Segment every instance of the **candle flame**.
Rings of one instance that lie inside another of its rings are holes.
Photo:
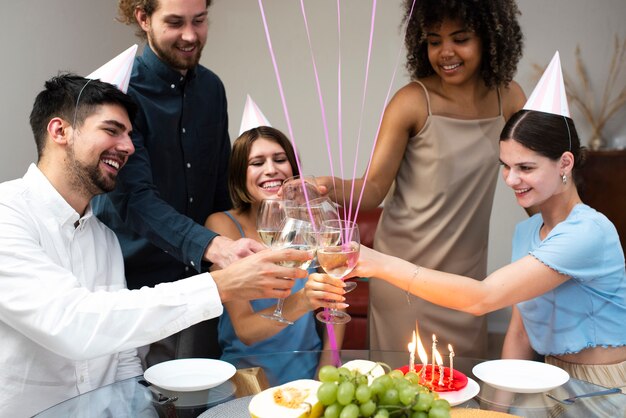
[[[437,365],[440,366],[444,365],[443,364],[443,361],[441,356],[437,349],[436,351],[435,349],[434,353]]]
[[[424,366],[428,364],[428,356],[426,351],[418,334],[417,339],[417,352],[421,362]]]

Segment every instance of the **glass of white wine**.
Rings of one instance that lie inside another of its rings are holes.
[[[318,243],[317,258],[320,265],[329,276],[342,279],[352,271],[356,265],[358,261],[360,250],[360,239],[358,225],[354,222],[343,220],[330,220],[323,223]],[[316,315],[317,319],[324,323],[335,324],[344,324],[350,321],[351,317],[348,313],[334,309],[325,309]],[[347,293],[356,287],[356,282],[347,282],[345,290]]]
[[[278,199],[265,199],[262,200],[257,213],[256,226],[259,236],[265,245],[270,248],[278,248],[278,242],[280,238],[281,246],[285,243],[288,236],[280,237],[285,224],[286,219],[286,214],[285,209],[286,201]],[[261,314],[261,316],[284,323],[292,324],[293,322],[285,318],[282,314],[284,299],[277,299],[277,304],[275,310],[272,314]]]
[[[256,224],[257,231],[262,241],[267,247],[272,248],[275,240],[280,234],[282,226],[286,218],[286,201],[278,199],[265,199],[262,200],[257,213]]]

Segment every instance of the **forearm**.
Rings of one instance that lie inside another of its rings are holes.
[[[378,267],[380,271],[379,275],[374,275],[403,290],[435,304],[476,315],[482,315],[492,310],[497,309],[492,302],[490,293],[486,283],[470,278],[462,276],[419,267],[407,261],[393,257],[392,261],[381,261]]]
[[[521,315],[517,307],[513,307],[511,317],[510,323],[505,336],[501,357],[503,358],[518,359],[534,359],[534,351],[531,346]]]
[[[20,292],[21,296],[14,292],[12,300],[3,300],[0,307],[3,321],[40,345],[64,357],[76,360],[86,360],[134,348],[154,342],[208,318],[219,316],[223,309],[216,296],[217,292],[207,274],[171,283],[165,283],[153,288],[143,288],[139,290],[107,290],[92,292],[82,287],[70,288],[57,280],[58,286],[36,289],[25,286],[25,280],[20,281],[24,290]],[[26,305],[30,314],[24,315]]]
[[[260,342],[277,334],[289,325],[266,319],[260,315],[273,313],[275,309],[275,305],[259,311],[254,312],[249,302],[245,302],[246,306],[244,309],[241,302],[225,304],[230,316],[238,338],[246,345],[251,345]],[[282,312],[284,317],[290,321],[295,322],[303,316],[311,312],[308,302],[304,296],[304,291],[300,290],[285,299]]]
[[[328,195],[333,201],[342,206],[348,208],[352,201],[352,209],[355,210],[363,189],[364,189],[359,210],[370,210],[379,206],[384,199],[388,190],[383,190],[373,182],[366,181],[362,178],[351,180],[346,180],[335,178],[333,182],[325,183],[329,190]]]

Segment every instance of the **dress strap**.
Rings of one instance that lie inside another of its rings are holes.
[[[421,86],[424,91],[427,103],[428,116],[432,116],[431,110],[431,106],[430,101],[429,94],[427,89],[423,83],[417,80],[414,81]]]
[[[503,108],[502,104],[501,95],[499,87],[496,88],[497,93],[499,108],[499,116],[503,116]]]
[[[239,231],[242,237],[245,237],[245,235],[241,225],[234,217],[229,211],[224,211],[223,213],[227,215],[235,224]]]

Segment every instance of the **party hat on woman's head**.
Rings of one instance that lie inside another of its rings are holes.
[[[130,78],[134,59],[138,46],[135,44],[93,72],[85,77],[89,79],[100,79],[101,81],[113,84],[118,87],[118,89],[126,93],[128,88]]]
[[[271,125],[267,119],[256,104],[248,94],[246,101],[243,114],[240,128],[239,135],[251,129],[261,126],[267,126],[271,127]]]
[[[570,112],[569,110],[558,50],[557,51],[542,76],[525,105],[522,109],[533,110],[570,117]]]

